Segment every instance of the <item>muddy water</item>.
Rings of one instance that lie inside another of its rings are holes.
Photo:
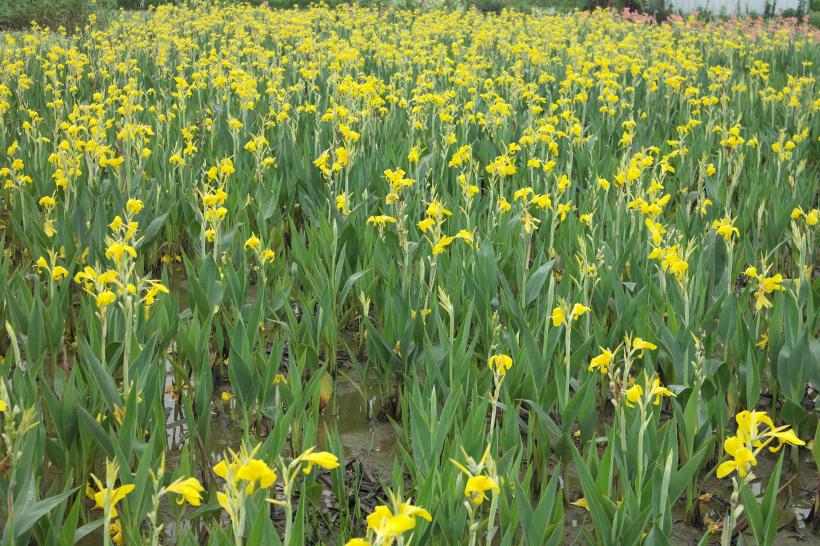
[[[347,459],[355,458],[376,478],[389,478],[396,441],[396,435],[392,425],[368,417],[368,406],[373,407],[377,404],[377,400],[373,399],[366,401],[355,387],[346,381],[337,381],[333,400],[320,417],[319,428],[318,449],[327,449],[327,432],[334,427],[338,430],[341,445]]]

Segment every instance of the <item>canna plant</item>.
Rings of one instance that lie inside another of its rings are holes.
[[[818,500],[789,480],[817,477],[805,456],[816,443],[820,359],[816,232],[818,224],[817,31],[790,19],[668,17],[663,23],[638,13],[600,9],[561,14],[513,10],[491,13],[430,3],[409,6],[319,5],[294,9],[198,1],[116,13],[100,8],[69,31],[38,26],[0,34],[0,512],[1,544],[313,544],[667,544],[684,528],[708,541],[778,543],[789,528],[778,529],[775,507]],[[814,520],[799,531],[814,539]]]

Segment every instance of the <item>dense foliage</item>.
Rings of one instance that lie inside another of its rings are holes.
[[[594,544],[667,544],[685,529],[728,544],[739,535],[764,545],[777,541],[780,474],[816,479],[820,340],[818,261],[818,34],[792,23],[734,19],[707,23],[674,17],[660,26],[649,17],[602,11],[564,15],[349,7],[279,11],[261,7],[196,5],[86,18],[76,34],[34,30],[0,36],[0,324],[0,494],[4,544],[68,545],[89,538],[93,543],[286,544],[555,544],[577,538]],[[354,389],[373,426],[388,426],[394,442],[381,469],[352,458],[341,429],[349,416],[337,400],[343,388]],[[790,498],[818,507],[817,497],[793,485]]]

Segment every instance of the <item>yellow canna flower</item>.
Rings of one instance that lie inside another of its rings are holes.
[[[552,204],[550,196],[547,194],[541,194],[535,196],[530,200],[530,204],[534,204],[538,207],[542,209],[552,209]]]
[[[144,206],[143,202],[138,199],[129,199],[126,204],[126,210],[132,215],[136,215],[140,213]]]
[[[632,408],[639,403],[641,398],[643,395],[643,389],[640,384],[636,383],[626,391],[626,405],[628,408]]]
[[[117,517],[118,513],[116,509],[116,505],[129,494],[134,490],[135,486],[131,484],[124,485],[111,490],[102,486],[102,483],[92,474],[92,478],[97,485],[98,491],[94,493],[93,499],[95,502],[94,509],[104,509],[107,502],[110,508],[110,516],[112,519]]]
[[[237,516],[236,512],[234,508],[232,500],[225,492],[219,491],[216,495],[218,503],[226,512],[231,520],[231,521],[235,521]]]
[[[644,350],[648,350],[652,351],[657,349],[656,345],[643,339],[639,337],[635,337],[632,342],[633,349],[637,350],[641,350],[641,356]]]
[[[435,220],[429,217],[423,220],[419,221],[417,225],[422,232],[425,233],[432,228],[435,224]]]
[[[200,482],[195,477],[187,478],[180,477],[167,487],[166,491],[179,494],[180,498],[177,503],[182,504],[187,501],[192,507],[200,506],[201,502],[201,497],[204,489]]]
[[[717,234],[723,237],[725,241],[730,242],[732,241],[733,237],[740,237],[740,232],[733,224],[733,220],[727,217],[720,220],[713,221],[712,228]]]
[[[443,253],[450,244],[455,240],[455,236],[449,236],[443,235],[436,244],[432,247],[432,254],[437,255]]]
[[[340,464],[337,457],[331,453],[323,451],[321,452],[313,452],[304,454],[299,458],[307,463],[306,467],[302,470],[306,474],[310,474],[314,465],[328,470],[338,468]]]
[[[251,236],[244,242],[243,249],[246,250],[251,249],[255,251],[259,249],[261,245],[261,241],[255,234],[251,234]]]
[[[583,315],[588,312],[591,312],[591,308],[587,306],[580,304],[576,303],[573,307],[571,311],[571,316],[573,320],[577,320]]]
[[[366,518],[368,529],[373,531],[381,541],[388,540],[391,544],[393,539],[401,535],[405,532],[415,527],[415,520],[407,515],[401,514],[394,514],[386,505],[381,505],[376,507],[372,513]]]
[[[465,485],[464,494],[467,499],[474,505],[481,505],[487,497],[487,492],[491,491],[497,494],[500,492],[499,487],[493,479],[488,476],[482,475],[470,477]]]
[[[350,203],[349,199],[346,193],[343,193],[336,196],[336,208],[345,216],[350,216],[350,208],[349,210]]]
[[[116,300],[116,296],[113,292],[109,290],[105,290],[97,295],[96,300],[96,304],[99,309],[104,309],[111,304]]]
[[[237,480],[242,480],[249,483],[250,493],[254,488],[255,483],[258,482],[261,488],[265,489],[271,486],[277,480],[277,475],[264,461],[257,459],[251,459],[246,463],[239,466],[235,476]]]
[[[416,146],[412,147],[407,156],[408,162],[413,163],[418,162],[420,157],[420,151],[418,147],[419,146]]]
[[[501,213],[505,213],[509,211],[511,209],[511,205],[504,196],[500,197],[497,204],[498,208]]]
[[[43,196],[38,200],[39,205],[45,208],[51,208],[55,206],[56,206],[56,200],[51,196]]]
[[[68,276],[68,271],[64,267],[60,266],[55,266],[51,273],[52,279],[56,281],[60,281]]]
[[[553,309],[551,316],[553,327],[558,327],[565,323],[565,314],[563,308],[558,306]]]
[[[662,397],[673,397],[677,396],[668,389],[662,385],[660,379],[654,377],[650,390],[649,397],[654,397],[653,404],[657,406],[659,405]]]
[[[741,478],[745,478],[752,466],[757,466],[757,460],[753,453],[744,443],[740,438],[733,436],[725,440],[724,445],[724,449],[728,455],[733,459],[720,464],[716,471],[717,478],[723,478],[736,471]]]
[[[474,239],[473,233],[465,229],[461,229],[454,237],[462,240],[469,245],[471,245]]]
[[[613,361],[615,356],[613,352],[608,349],[601,347],[601,353],[590,361],[588,371],[592,372],[597,367],[602,374],[606,374],[610,365]]]
[[[452,212],[444,207],[442,203],[434,199],[428,206],[426,210],[426,215],[431,218],[441,219],[444,216],[452,216]]]
[[[373,225],[377,227],[382,228],[391,223],[396,223],[396,219],[394,217],[387,215],[378,215],[374,216],[370,216],[365,222],[369,225]]]
[[[513,362],[511,356],[504,354],[491,355],[488,361],[488,367],[496,374],[503,377],[512,366]]]
[[[514,192],[513,197],[514,202],[521,200],[526,201],[529,196],[533,194],[533,189],[530,187],[524,187]]]

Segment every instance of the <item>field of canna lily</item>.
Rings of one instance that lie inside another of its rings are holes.
[[[820,37],[816,30],[783,21],[671,19],[660,25],[640,15],[603,11],[563,15],[323,6],[288,11],[197,3],[91,18],[75,33],[36,28],[0,37],[0,545],[328,545],[775,544],[820,540],[820,428],[820,260],[818,256],[820,157]]]

